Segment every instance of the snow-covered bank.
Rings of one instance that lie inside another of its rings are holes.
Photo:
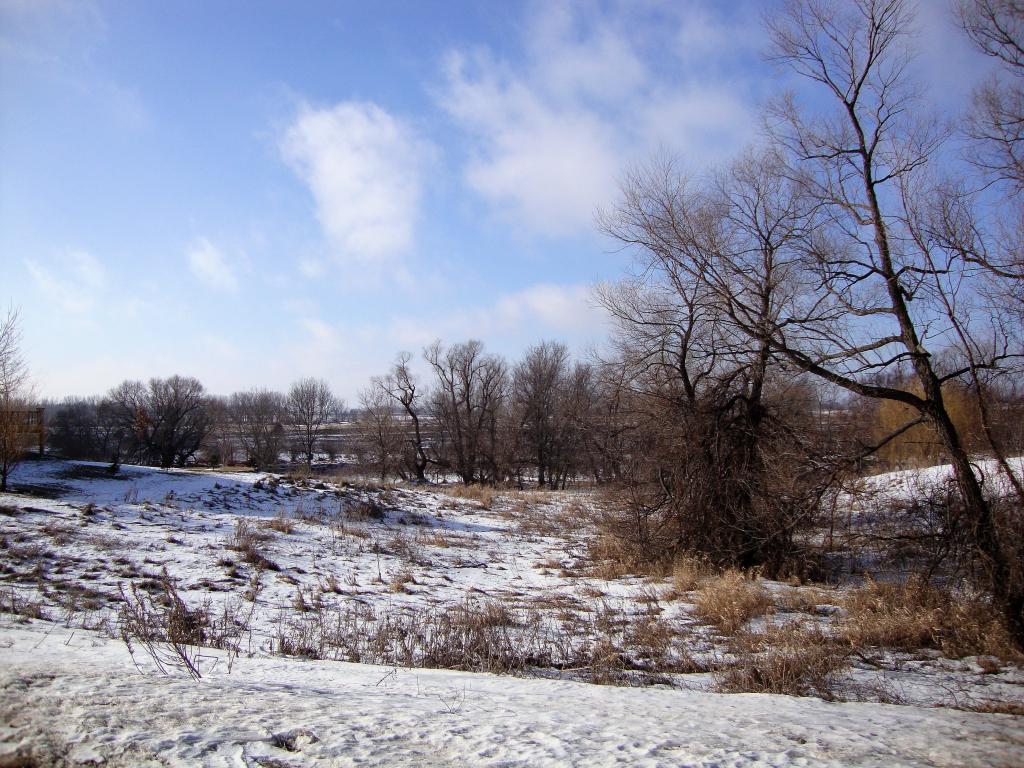
[[[615,766],[854,765],[877,766],[1016,766],[1024,759],[1024,720],[1008,716],[864,703],[836,703],[762,695],[726,695],[676,690],[619,688],[560,681],[520,679],[468,673],[275,659],[240,659],[230,675],[220,663],[200,682],[157,675],[143,662],[143,675],[134,667],[123,645],[90,632],[73,631],[43,623],[14,628],[6,621],[0,667],[0,765],[12,764],[15,754],[35,757],[37,765],[174,766],[409,766]]]

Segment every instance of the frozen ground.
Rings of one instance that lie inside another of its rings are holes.
[[[848,673],[851,689],[905,702],[904,706],[712,693],[710,668],[729,655],[724,643],[662,579],[598,578],[583,556],[591,500],[586,494],[503,494],[487,508],[430,490],[357,488],[327,483],[294,483],[263,475],[169,471],[127,466],[113,479],[100,464],[31,461],[21,465],[14,480],[20,492],[0,497],[0,766],[16,763],[15,754],[37,755],[36,764],[173,765],[758,765],[1014,765],[1024,763],[1024,718],[935,708],[1024,700],[1021,670],[929,655],[876,654],[858,661]],[[203,678],[195,683],[179,669],[163,677],[137,646],[134,663],[116,632],[121,587],[157,594],[165,572],[189,605],[226,618],[234,654],[204,648],[195,660]],[[533,644],[518,677],[344,663],[402,656],[423,664],[423,648],[406,640],[464,609],[513,644]],[[655,672],[645,651],[654,626],[670,637]],[[588,679],[658,687],[629,688],[585,684]],[[397,622],[383,642],[374,641],[383,622]],[[795,588],[770,582],[780,601]],[[804,617],[827,622],[827,610]]]

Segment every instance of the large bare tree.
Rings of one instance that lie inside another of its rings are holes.
[[[999,70],[977,89],[968,122],[968,133],[976,142],[974,159],[982,168],[1014,186],[1017,192],[1024,191],[1024,4],[1018,0],[961,0],[958,9],[960,23],[976,46],[999,64]]]
[[[981,298],[979,265],[931,233],[929,206],[950,198],[940,172],[945,133],[941,122],[929,116],[908,76],[913,7],[903,0],[793,0],[768,20],[775,60],[817,86],[824,99],[815,110],[801,108],[791,95],[774,101],[767,116],[772,149],[765,155],[741,161],[725,179],[689,185],[673,176],[653,176],[626,198],[626,237],[646,247],[672,286],[691,281],[710,293],[728,325],[760,359],[772,358],[857,395],[901,403],[913,416],[895,434],[924,422],[935,432],[952,465],[976,561],[1018,635],[1024,637],[1024,588],[1017,551],[1004,545],[991,507],[944,397],[943,384],[1004,365],[1020,353],[1020,341],[975,308]]]
[[[205,390],[201,382],[192,377],[174,375],[164,379],[154,378],[145,383],[137,381],[126,381],[111,390],[106,397],[120,427],[119,432],[128,443],[128,449],[139,463],[152,463],[163,467],[182,466],[195,457],[206,437],[211,425]]]
[[[247,391],[234,393],[229,400],[230,413],[238,436],[247,454],[248,461],[255,469],[270,469],[277,465],[284,442],[285,435],[284,424],[287,419],[287,398],[279,392],[263,389],[255,389]]]
[[[402,422],[396,412],[396,404],[382,379],[375,377],[366,388],[359,392],[359,401],[361,410],[357,418],[360,451],[364,454],[364,462],[376,466],[382,483],[387,481],[388,477],[396,468],[402,448]]]
[[[570,373],[568,348],[564,344],[544,341],[529,348],[514,369],[512,376],[512,405],[517,415],[519,431],[537,471],[537,484],[543,488],[549,482],[556,485],[558,469],[563,462],[568,440],[572,414],[569,408],[568,378]]]
[[[495,482],[498,478],[498,454],[499,422],[507,396],[508,375],[506,363],[499,357],[485,353],[482,342],[472,340],[445,348],[438,342],[427,348],[424,355],[437,377],[437,385],[432,394],[432,412],[443,432],[444,442],[438,446],[436,463],[454,472],[467,484],[475,482]]]

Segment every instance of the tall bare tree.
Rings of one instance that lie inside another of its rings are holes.
[[[846,4],[819,0],[793,0],[768,20],[775,60],[815,84],[825,96],[824,106],[813,113],[799,107],[791,95],[777,100],[769,110],[770,155],[737,166],[726,180],[695,187],[657,177],[626,202],[638,239],[654,257],[671,285],[691,281],[710,293],[730,330],[724,338],[752,341],[758,357],[771,357],[855,394],[904,404],[913,416],[896,434],[924,422],[935,432],[952,465],[976,560],[1019,637],[1024,637],[1024,585],[1017,553],[1001,539],[993,512],[944,397],[943,383],[969,377],[972,371],[997,369],[1019,353],[1019,342],[997,325],[982,323],[992,315],[970,311],[978,295],[978,266],[938,239],[923,236],[924,208],[934,200],[945,132],[926,113],[907,74],[913,7],[903,0],[855,0]],[[972,344],[973,356],[944,354],[960,340],[976,338],[984,329],[988,344]]]
[[[1019,192],[1024,191],[1024,4],[1018,0],[961,0],[958,9],[960,23],[977,48],[1000,64],[1000,71],[977,89],[968,123],[968,133],[975,139],[977,151],[974,158],[980,166],[1001,180],[1008,182]]]
[[[112,406],[123,435],[128,439],[130,449],[139,463],[152,463],[163,467],[182,466],[192,459],[201,447],[210,428],[210,419],[207,407],[207,397],[203,385],[196,378],[175,375],[165,379],[153,378],[147,383],[128,380],[111,390],[107,397]]]
[[[281,393],[263,389],[257,389],[235,393],[230,397],[230,411],[239,438],[247,454],[249,463],[256,469],[267,469],[277,465],[284,442],[285,434],[284,424],[287,419],[287,400]]]
[[[292,384],[287,397],[287,410],[290,423],[299,430],[298,442],[306,462],[307,468],[311,470],[317,447],[328,425],[337,418],[340,411],[344,410],[344,406],[333,394],[328,383],[322,379],[306,378]]]
[[[359,392],[359,399],[361,410],[357,418],[360,448],[368,463],[376,466],[382,483],[386,481],[395,468],[401,454],[403,425],[396,412],[396,404],[385,383],[380,378],[374,377],[368,387]]]
[[[429,463],[422,420],[429,397],[417,380],[409,367],[413,356],[407,352],[400,352],[389,374],[378,383],[402,409],[408,418],[411,428],[406,439],[409,454],[407,462],[415,480],[424,483],[426,469]]]
[[[0,491],[6,491],[9,476],[26,451],[31,442],[31,436],[26,431],[25,417],[29,403],[27,394],[28,370],[21,353],[21,336],[18,312],[11,307],[0,321]]]
[[[499,357],[485,353],[483,344],[475,339],[445,349],[439,341],[427,348],[423,354],[437,376],[437,386],[432,393],[432,413],[443,431],[444,443],[438,446],[436,463],[454,472],[467,484],[475,482],[495,482],[498,478],[498,452],[499,422],[507,395],[508,374],[505,362]]]

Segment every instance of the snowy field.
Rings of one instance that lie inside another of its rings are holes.
[[[589,521],[597,502],[585,493],[504,493],[486,505],[427,489],[367,488],[246,473],[166,471],[126,466],[113,478],[102,464],[28,460],[13,477],[17,492],[0,497],[0,765],[823,765],[1024,765],[1024,717],[951,709],[1024,700],[1024,675],[1018,667],[928,653],[861,655],[845,673],[849,701],[714,692],[714,668],[730,659],[728,641],[695,617],[688,596],[673,592],[670,580],[598,573],[586,556]],[[213,647],[192,651],[198,682],[171,662],[162,675],[138,641],[131,656],[119,636],[122,593],[144,605],[170,581],[185,604],[207,615]],[[483,648],[471,648],[469,669],[507,667],[515,676],[422,668],[450,665],[438,638],[485,638]],[[801,602],[797,586],[768,582],[778,608],[757,623],[788,620]],[[806,621],[828,624],[839,598],[817,587]]]
[[[1019,766],[1024,755],[1024,732],[1018,719],[950,710],[863,703],[828,703],[813,699],[605,686],[435,670],[411,670],[342,663],[263,658],[242,660],[229,675],[221,662],[199,684],[182,677],[162,677],[143,664],[144,675],[135,670],[121,642],[38,623],[30,628],[4,628],[0,751],[38,755],[39,765],[174,766],[564,766],[822,766]]]

